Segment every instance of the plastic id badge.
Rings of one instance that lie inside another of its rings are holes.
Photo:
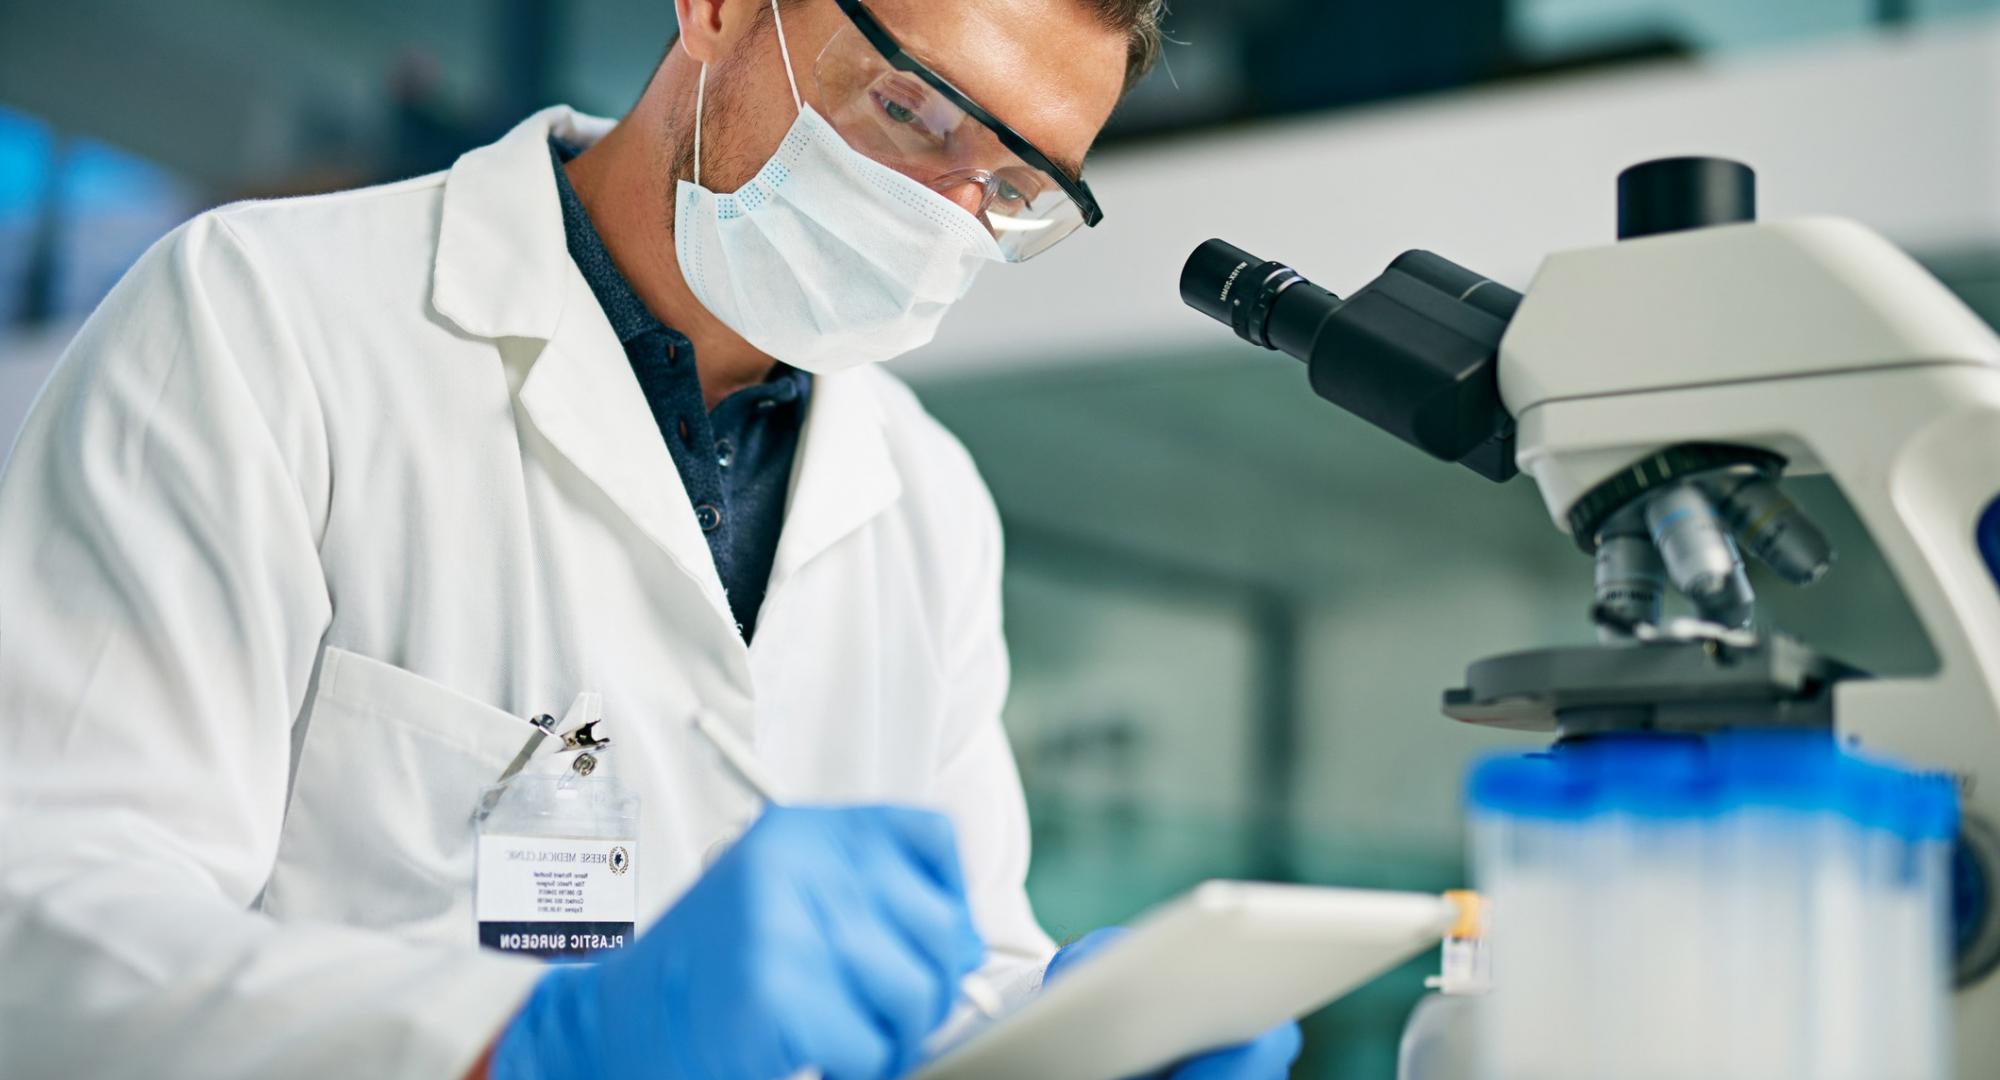
[[[638,798],[625,790],[609,764],[610,743],[597,694],[580,694],[561,724],[544,715],[533,720],[536,730],[499,780],[484,792],[475,813],[476,846],[474,913],[481,947],[560,962],[587,962],[593,953],[626,947],[634,938],[639,875]],[[558,744],[553,753],[535,754],[551,738]]]

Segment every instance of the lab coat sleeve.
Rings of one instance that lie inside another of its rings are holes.
[[[1009,683],[1009,659],[1003,633],[1001,603],[1002,533],[991,498],[963,450],[953,443],[954,456],[964,460],[966,483],[959,493],[970,505],[963,516],[972,523],[975,540],[954,594],[958,599],[947,619],[945,662],[952,700],[943,754],[932,790],[956,825],[974,917],[989,947],[986,978],[1010,997],[1035,991],[1055,947],[1037,922],[1024,887],[1031,850],[1029,821],[1017,766],[1001,718]]]
[[[255,911],[284,817],[293,734],[331,610],[317,549],[331,482],[325,427],[300,350],[249,248],[223,217],[206,214],[160,242],[125,278],[81,332],[34,408],[0,482],[0,1077],[458,1076],[523,997],[537,970],[471,949],[421,946],[349,927],[279,924]]]

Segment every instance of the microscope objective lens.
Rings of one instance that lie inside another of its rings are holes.
[[[1834,558],[1834,550],[1818,527],[1768,479],[1755,479],[1734,490],[1720,507],[1742,547],[1792,584],[1803,586],[1813,584],[1828,571]]]
[[[1698,485],[1684,482],[1653,496],[1644,509],[1647,525],[1671,582],[1692,601],[1705,618],[1733,627],[1749,623],[1753,599],[1738,550],[1729,530],[1703,490]]]
[[[1595,564],[1595,597],[1600,625],[1600,638],[1618,641],[1629,636],[1628,628],[1660,622],[1666,578],[1661,559],[1650,537],[1641,531],[1605,536],[1598,546]]]

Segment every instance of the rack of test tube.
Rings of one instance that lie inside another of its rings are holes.
[[[1735,731],[1706,736],[1620,735],[1565,742],[1546,752],[1491,757],[1474,766],[1468,785],[1474,872],[1488,902],[1493,989],[1476,1012],[1478,1055],[1488,1080],[1811,1078],[1942,1078],[1950,1075],[1949,855],[1957,819],[1956,791],[1946,777],[1913,773],[1841,750],[1827,732]]]

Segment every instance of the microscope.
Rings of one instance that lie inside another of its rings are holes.
[[[1737,728],[1825,729],[1831,739],[1953,776],[1964,815],[1952,867],[1958,1075],[1988,1075],[2000,1058],[2000,847],[1992,824],[2000,821],[2000,337],[1912,259],[1863,225],[1830,218],[1757,222],[1753,171],[1732,160],[1677,158],[1639,164],[1619,176],[1618,243],[1548,256],[1524,295],[1424,250],[1404,253],[1380,277],[1345,299],[1219,240],[1200,246],[1182,272],[1182,299],[1255,345],[1303,360],[1316,393],[1431,455],[1501,483],[1524,471],[1535,481],[1554,525],[1595,562],[1594,645],[1531,649],[1476,661],[1442,708],[1458,721],[1549,733],[1559,741],[1632,731],[1704,733]],[[1799,586],[1821,580],[1835,560],[1819,528],[1781,489],[1785,477],[1828,476],[1868,533],[1930,641],[1934,671],[1877,678],[1758,623],[1745,557]],[[1671,588],[1692,613],[1666,617]]]

